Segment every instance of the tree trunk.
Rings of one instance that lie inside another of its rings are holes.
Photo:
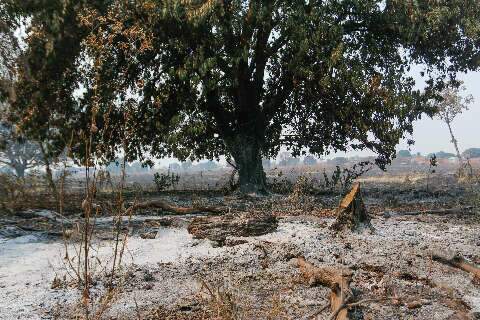
[[[455,139],[452,128],[451,129],[451,124],[448,120],[446,123],[448,127],[451,137],[451,141],[453,144],[456,151],[457,158],[459,159],[459,164],[462,165],[463,163],[463,159],[460,153],[457,140]]]
[[[19,163],[16,163],[13,167],[15,171],[17,177],[21,179],[23,179],[25,177],[25,173],[26,167]]]
[[[54,179],[53,178],[53,173],[51,169],[49,156],[48,155],[45,150],[45,149],[41,143],[39,143],[42,154],[43,160],[45,165],[46,173],[46,179],[49,187],[54,197],[57,206],[60,206],[59,200],[59,196]]]
[[[239,192],[247,194],[267,194],[266,181],[266,176],[262,166],[261,149],[259,141],[253,137],[248,137],[239,135],[230,144],[230,149],[238,170],[239,180],[238,182],[239,186]]]
[[[56,185],[53,178],[53,174],[51,169],[49,161],[47,161],[45,162],[46,172],[46,176],[47,182],[50,188],[55,200],[56,204],[59,205],[58,200],[59,200]]]

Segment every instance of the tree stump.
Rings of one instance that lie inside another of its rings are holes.
[[[337,216],[336,221],[332,224],[330,228],[335,231],[349,230],[352,231],[360,231],[367,228],[373,232],[373,227],[370,222],[370,218],[366,210],[361,194],[360,187],[360,183],[355,183],[350,191],[342,200],[337,210]]]
[[[254,216],[250,213],[244,213],[246,214],[236,215],[231,214],[222,216],[216,216],[200,217],[194,218],[188,227],[188,232],[198,239],[206,239],[219,242],[223,244],[228,236],[238,237],[258,236],[272,232],[276,230],[278,226],[278,222],[275,216],[269,215],[262,215]]]

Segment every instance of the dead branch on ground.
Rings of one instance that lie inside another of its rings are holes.
[[[446,265],[460,269],[464,271],[472,274],[475,278],[480,279],[480,268],[471,263],[470,263],[462,257],[460,256],[455,256],[452,258],[448,258],[442,255],[438,254],[433,254],[432,256],[432,260],[439,262]]]
[[[324,267],[317,267],[306,261],[303,257],[297,258],[297,264],[303,277],[308,280],[309,285],[319,284],[331,288],[330,302],[330,306],[332,313],[329,319],[336,320],[349,320],[348,305],[353,299],[353,293],[350,287],[350,283],[352,278],[353,272],[347,268],[330,266]]]
[[[277,218],[271,215],[254,215],[248,211],[247,213],[237,214],[229,214],[220,216],[198,217],[194,218],[190,223],[187,229],[189,233],[193,235],[194,238],[201,239],[205,239],[206,238],[223,244],[228,237],[242,237],[257,236],[270,233],[276,230],[278,226],[278,222]]]
[[[427,214],[435,214],[439,215],[456,214],[462,214],[473,209],[475,207],[471,206],[468,206],[464,207],[445,209],[434,209],[424,210],[405,212],[391,212],[385,211],[379,214],[385,216],[383,217],[398,216],[409,216]]]
[[[211,213],[218,214],[226,212],[228,209],[224,207],[203,206],[187,207],[182,207],[171,204],[163,200],[153,200],[140,203],[136,203],[127,209],[133,211],[140,209],[160,209],[177,214],[190,214],[207,213]]]

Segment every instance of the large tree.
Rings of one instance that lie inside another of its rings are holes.
[[[32,19],[28,55],[32,62],[41,61],[42,68],[36,68],[33,76],[49,84],[45,90],[30,85],[16,108],[35,120],[29,124],[61,125],[50,120],[55,117],[68,121],[85,132],[92,132],[98,157],[112,158],[121,147],[129,159],[151,156],[175,156],[181,159],[215,158],[224,155],[233,158],[238,169],[241,190],[245,192],[265,192],[265,178],[261,158],[275,156],[283,145],[296,154],[307,152],[320,156],[333,150],[370,149],[378,154],[378,164],[383,167],[395,154],[395,145],[412,130],[412,123],[424,113],[432,115],[435,110],[428,101],[436,97],[445,80],[453,81],[457,72],[478,69],[480,59],[480,5],[477,0],[328,0],[265,0],[193,0],[83,1],[51,0],[50,4],[60,19],[52,19],[41,6],[28,12]],[[424,67],[423,75],[427,85],[423,91],[415,90],[415,80],[407,72],[416,64]],[[83,88],[82,98],[73,99],[75,88]],[[57,71],[55,78],[45,66],[50,64]]]

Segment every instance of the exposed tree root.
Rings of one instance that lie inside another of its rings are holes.
[[[448,258],[439,254],[433,254],[432,257],[433,260],[462,270],[471,273],[476,278],[480,280],[480,268],[472,264],[467,261],[462,257],[458,256],[454,256],[453,258]]]
[[[348,304],[353,300],[353,295],[350,284],[353,272],[347,268],[327,266],[329,267],[317,267],[307,261],[302,257],[297,258],[297,264],[303,277],[308,280],[309,284],[312,285],[319,284],[331,288],[330,302],[330,306],[332,313],[329,319],[336,320],[345,320],[350,319],[348,309]]]

